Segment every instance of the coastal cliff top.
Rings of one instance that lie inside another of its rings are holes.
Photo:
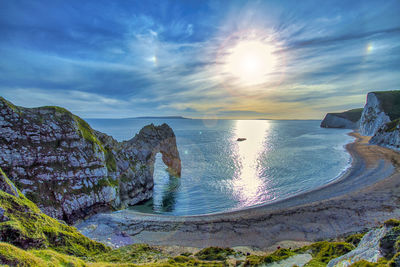
[[[336,113],[327,113],[335,116],[350,120],[350,121],[355,122],[356,122],[360,119],[363,108],[359,108],[355,109],[352,109],[344,112]]]
[[[382,109],[389,117],[392,121],[398,118],[400,118],[400,90],[395,90],[391,91],[379,91],[373,92],[371,93],[375,94],[379,101]]]

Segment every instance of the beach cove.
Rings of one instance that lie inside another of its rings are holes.
[[[156,245],[171,245],[197,247],[220,246],[230,247],[239,246],[248,246],[263,249],[274,249],[277,245],[282,244],[289,240],[291,246],[319,240],[337,237],[378,225],[387,219],[400,216],[400,211],[397,206],[400,195],[400,154],[390,149],[368,144],[369,137],[360,136],[357,131],[350,134],[357,139],[345,147],[353,158],[351,167],[340,178],[329,184],[314,190],[274,203],[232,212],[195,216],[172,216],[145,214],[127,210],[123,210],[111,213],[101,213],[75,225],[85,236],[116,246],[121,246],[133,243],[146,243]]]

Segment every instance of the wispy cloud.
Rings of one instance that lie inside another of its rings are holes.
[[[61,105],[84,117],[127,117],[145,115],[182,115],[194,117],[214,116],[228,118],[321,118],[326,111],[362,107],[366,91],[400,89],[400,23],[397,12],[400,7],[399,1],[387,1],[380,3],[373,1],[352,2],[346,1],[323,2],[317,1],[286,2],[276,1],[214,1],[147,1],[109,2],[87,1],[83,4],[79,1],[58,2],[38,1],[28,3],[24,1],[2,1],[0,5],[0,94],[21,106]],[[277,64],[264,83],[249,86],[244,85],[223,68],[224,60],[235,43],[256,40],[272,45]]]

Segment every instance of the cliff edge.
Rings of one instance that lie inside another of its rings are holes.
[[[361,135],[368,136],[372,136],[369,143],[386,147],[397,150],[400,150],[400,90],[396,90],[392,91],[381,91],[371,92],[367,94],[367,100],[363,109],[355,109],[340,113],[328,113],[321,123],[321,127],[332,128],[340,128],[359,129]]]
[[[400,134],[399,129],[400,107],[400,91],[380,91],[376,92],[372,92],[367,94],[367,102],[364,108],[360,123],[360,134],[371,136],[370,143],[398,150],[400,149]]]
[[[63,108],[50,106],[35,108],[27,108],[19,107],[0,97],[0,167],[12,179],[16,186],[46,214],[56,218],[62,219],[70,223],[100,211],[116,209],[148,199],[152,196],[155,155],[159,152],[163,154],[163,160],[173,175],[179,176],[181,171],[180,159],[173,130],[166,124],[159,126],[150,125],[145,127],[131,140],[124,142],[118,142],[108,135],[94,130],[82,119]]]
[[[324,128],[338,128],[353,129],[357,129],[359,125],[359,121],[363,110],[364,109],[360,108],[358,109],[354,109],[350,110],[340,113],[327,113],[320,126]]]

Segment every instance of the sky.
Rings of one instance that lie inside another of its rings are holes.
[[[219,1],[215,0],[205,1],[183,0],[179,1],[153,0],[139,1],[71,0],[67,1],[51,0],[1,0],[0,5],[0,95],[19,106],[32,107],[51,105],[61,106],[84,118],[117,118],[143,116],[182,116],[194,118],[283,119],[321,119],[325,114],[364,106],[367,92],[400,89],[400,0],[372,1]]]

